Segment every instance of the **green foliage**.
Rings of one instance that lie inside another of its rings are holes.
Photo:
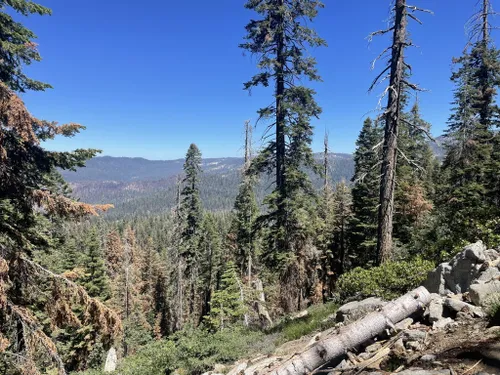
[[[216,330],[221,330],[233,324],[242,318],[245,312],[245,308],[241,297],[242,289],[241,282],[238,277],[237,270],[233,262],[229,262],[224,273],[221,278],[220,284],[220,288],[213,293],[210,303],[210,314],[206,319],[208,325]]]
[[[306,317],[297,319],[291,319],[288,317],[283,318],[281,322],[274,327],[271,332],[280,332],[280,336],[278,340],[278,344],[298,339],[313,332],[325,330],[331,328],[335,323],[335,319],[327,319],[336,312],[337,306],[332,303],[326,303],[313,306],[307,310],[308,314]]]
[[[381,156],[375,147],[381,142],[382,136],[381,129],[377,122],[373,122],[369,117],[364,122],[362,129],[356,142],[356,150],[354,154],[355,172],[353,179],[354,185],[352,189],[352,207],[353,217],[350,224],[349,240],[352,250],[352,264],[359,266],[369,266],[376,263],[376,256],[378,212],[380,177],[380,168],[378,167]]]
[[[84,269],[84,277],[82,281],[82,284],[91,297],[97,297],[104,301],[110,298],[110,289],[109,280],[107,276],[107,272],[103,254],[99,241],[98,235],[94,227],[89,234],[84,245],[85,251],[84,255],[85,259],[83,263]]]
[[[167,340],[162,340],[151,343],[140,350],[134,355],[125,359],[117,371],[123,375],[163,375],[177,370],[182,374],[200,374],[213,368],[214,364],[229,364],[243,357],[261,352],[259,347],[254,344],[261,341],[264,335],[258,332],[248,330],[241,327],[235,327],[212,333],[203,328],[186,327],[183,331],[177,333]],[[88,371],[80,375],[100,375],[101,372]]]
[[[428,272],[434,268],[434,263],[419,258],[410,261],[392,262],[387,262],[381,266],[365,269],[358,267],[341,276],[338,282],[338,292],[342,301],[349,297],[364,298],[374,296],[383,298],[387,300],[393,299],[418,286],[427,276]]]
[[[486,304],[487,308],[486,309],[490,322],[491,325],[499,325],[500,323],[500,293],[496,293],[488,297]]]

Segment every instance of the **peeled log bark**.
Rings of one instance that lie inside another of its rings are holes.
[[[387,304],[381,311],[371,313],[359,320],[342,328],[338,334],[332,337],[325,338],[303,352],[295,355],[283,363],[274,368],[258,371],[259,375],[265,374],[276,375],[305,375],[333,360],[338,359],[346,355],[347,351],[357,347],[380,334],[386,329],[391,328],[397,323],[411,315],[419,311],[423,312],[425,306],[429,304],[431,299],[430,294],[425,287],[420,287]]]

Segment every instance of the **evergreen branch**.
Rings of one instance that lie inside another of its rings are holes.
[[[425,173],[425,169],[412,160],[409,159],[401,149],[397,148],[397,150],[409,164],[412,165],[419,170],[424,173]]]

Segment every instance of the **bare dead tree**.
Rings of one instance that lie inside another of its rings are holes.
[[[408,35],[407,27],[409,18],[421,24],[423,23],[416,17],[415,12],[431,12],[408,4],[406,0],[395,0],[392,25],[386,29],[377,31],[369,35],[369,40],[378,35],[392,34],[392,45],[388,47],[373,61],[372,68],[376,61],[391,53],[387,65],[383,71],[376,77],[370,87],[369,91],[382,82],[389,80],[389,86],[384,90],[381,100],[387,96],[387,106],[384,111],[385,124],[383,150],[383,155],[381,171],[380,196],[377,245],[377,256],[379,264],[390,259],[392,248],[393,219],[394,207],[394,195],[396,183],[396,170],[398,155],[398,127],[401,120],[400,116],[404,93],[409,90],[421,90],[418,86],[408,81],[406,73],[411,72],[411,66],[405,62],[404,52],[407,47],[414,46]]]

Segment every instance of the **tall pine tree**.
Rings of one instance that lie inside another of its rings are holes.
[[[352,181],[354,184],[352,188],[352,219],[350,224],[349,241],[352,252],[351,259],[353,265],[366,267],[377,263],[377,255],[376,251],[377,237],[377,216],[379,200],[379,195],[378,191],[380,184],[380,154],[378,146],[382,139],[382,132],[379,126],[368,117],[364,122],[363,126],[356,143],[356,149],[354,156],[355,173]]]
[[[274,137],[253,161],[252,170],[257,173],[266,172],[272,174],[275,179],[275,187],[273,193],[266,198],[268,212],[260,218],[260,223],[268,228],[263,260],[271,269],[279,271],[283,297],[282,306],[287,312],[301,307],[305,291],[303,287],[307,257],[307,248],[310,244],[313,233],[314,199],[314,192],[304,168],[316,166],[310,146],[313,130],[309,118],[319,116],[321,110],[314,100],[315,91],[301,85],[300,79],[319,80],[314,58],[306,56],[306,46],[321,46],[326,44],[307,24],[307,20],[312,21],[316,16],[319,8],[323,6],[320,2],[311,0],[250,0],[245,6],[259,14],[260,19],[251,21],[246,27],[247,32],[246,41],[240,46],[260,58],[258,67],[261,71],[245,84],[246,90],[258,86],[274,86],[274,104],[259,110],[259,118],[270,119],[269,131],[274,130]]]

